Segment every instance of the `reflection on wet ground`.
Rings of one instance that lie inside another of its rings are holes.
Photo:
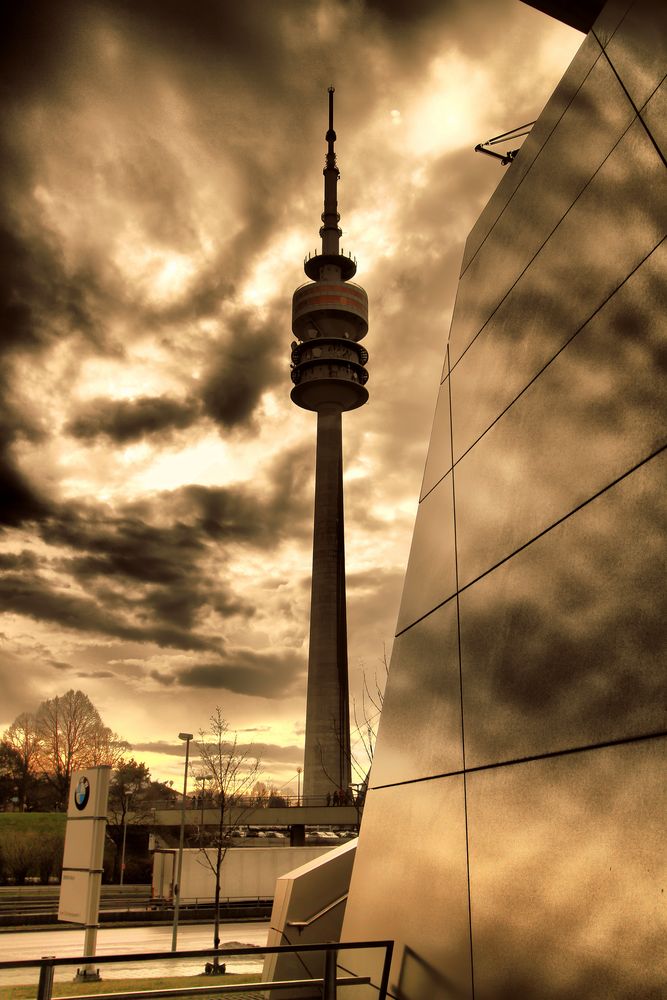
[[[33,959],[48,955],[60,957],[80,956],[83,946],[83,930],[58,930],[6,933],[0,939],[0,959],[4,961]],[[101,928],[98,934],[97,955],[168,951],[171,947],[171,927]],[[103,979],[137,978],[155,976],[181,976],[196,975],[202,972],[206,958],[177,959],[160,962],[125,962],[103,966]],[[269,928],[268,921],[227,924],[221,930],[221,947],[240,946],[260,946],[266,944]],[[178,937],[178,948],[183,951],[209,947],[212,943],[214,925],[181,926]],[[229,973],[257,973],[262,971],[263,959],[260,955],[256,959],[245,957],[224,959]],[[0,970],[0,987],[37,980],[37,972],[21,970]],[[56,982],[71,982],[75,970],[72,966],[56,970]]]

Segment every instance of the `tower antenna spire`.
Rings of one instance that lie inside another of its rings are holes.
[[[333,125],[334,115],[334,98],[335,88],[333,85],[328,88],[329,100],[329,128],[326,137],[330,144],[335,143],[336,136]]]
[[[327,150],[324,171],[324,209],[321,217],[323,225],[320,229],[323,255],[339,255],[339,242],[342,232],[338,225],[340,218],[337,208],[337,185],[340,173],[336,163],[336,157],[334,146],[336,135],[333,127],[334,113],[334,96],[335,88],[331,85],[328,89],[329,113],[329,125],[325,138],[327,142]]]

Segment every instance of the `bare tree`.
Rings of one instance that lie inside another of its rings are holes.
[[[231,733],[219,705],[210,719],[209,730],[200,730],[200,738],[197,742],[200,759],[201,774],[196,772],[195,777],[210,776],[210,787],[217,807],[217,820],[215,832],[209,840],[209,851],[205,847],[203,829],[200,834],[201,854],[201,863],[209,867],[215,879],[214,926],[213,944],[216,949],[220,942],[220,917],[221,871],[225,856],[232,840],[231,811],[242,803],[257,780],[260,772],[260,761],[250,753],[252,749],[239,745],[237,733]],[[223,971],[216,955],[213,965],[213,972]]]
[[[21,713],[4,733],[3,740],[15,753],[14,758],[16,769],[15,777],[20,810],[24,809],[31,780],[37,767],[40,749],[35,716],[30,713]]]
[[[356,806],[358,829],[360,825],[374,754],[380,717],[382,712],[385,686],[388,675],[387,649],[383,649],[381,677],[375,669],[372,685],[368,682],[367,670],[363,670],[363,683],[360,707],[353,698],[352,709],[352,719],[354,726],[351,735],[349,751],[345,751],[349,758],[351,773],[356,779],[353,783],[356,790],[350,802]],[[335,784],[333,777],[326,770],[322,748],[319,746],[321,766],[326,776]],[[335,720],[331,719],[332,730],[336,733]],[[339,796],[337,791],[334,795],[334,804]],[[346,804],[344,799],[340,804]]]
[[[57,790],[61,805],[66,802],[71,775],[75,769],[103,764],[118,765],[129,746],[103,724],[99,713],[87,695],[80,691],[69,690],[65,695],[46,700],[40,705],[36,714],[36,728],[39,747],[37,760],[39,768],[47,777]]]
[[[357,702],[353,698],[353,709],[352,716],[355,728],[353,732],[357,734],[358,740],[351,740],[351,768],[357,779],[355,783],[358,787],[357,800],[361,797],[362,807],[373,761],[379,723],[383,706],[385,688],[388,675],[388,667],[386,649],[383,649],[382,663],[382,676],[378,678],[378,669],[375,670],[372,686],[369,682],[366,671],[363,672],[363,682],[361,706],[358,710]]]

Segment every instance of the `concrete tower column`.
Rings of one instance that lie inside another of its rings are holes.
[[[306,799],[349,787],[351,781],[345,575],[342,457],[342,423],[340,406],[327,405],[318,410],[317,423],[316,473],[314,516],[312,584],[304,772],[304,795]]]

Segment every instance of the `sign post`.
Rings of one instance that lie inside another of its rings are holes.
[[[99,921],[99,904],[103,864],[104,842],[107,818],[108,795],[111,767],[104,765],[74,772],[71,778],[68,803],[66,832],[58,916],[59,920],[81,924],[85,926],[84,955],[91,958],[95,956],[97,932]],[[100,980],[99,972],[90,962],[77,971],[76,981]]]

